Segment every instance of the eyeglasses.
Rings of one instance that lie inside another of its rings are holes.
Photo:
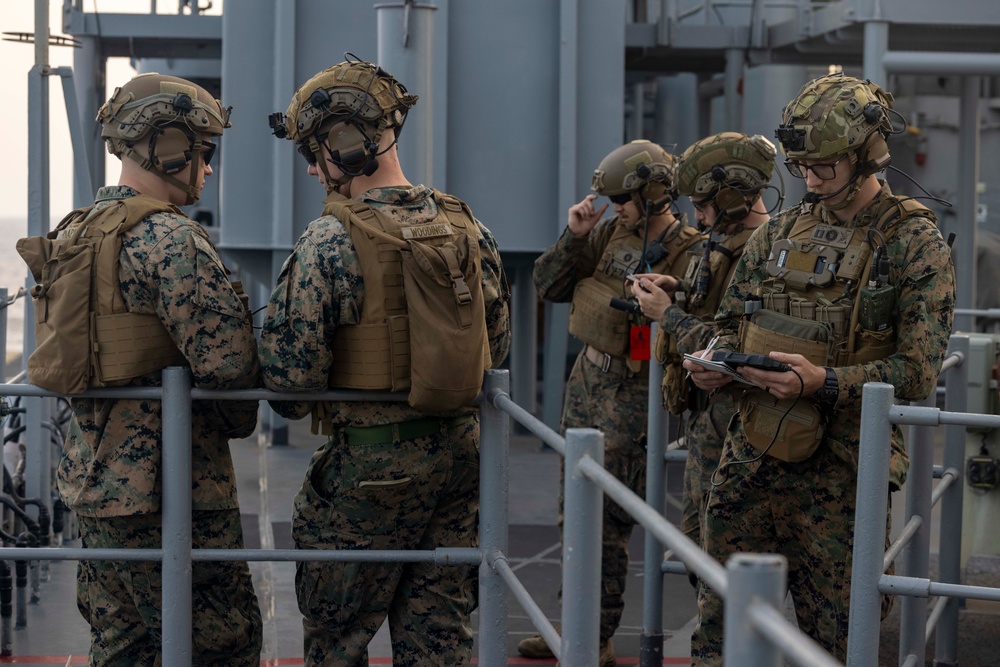
[[[202,140],[202,149],[201,153],[204,166],[209,166],[215,154],[218,147],[215,143],[208,141]]]
[[[700,200],[696,200],[692,198],[690,200],[693,207],[699,212],[704,213],[707,207],[715,205],[715,197],[708,197]]]
[[[807,164],[791,160],[786,160],[784,164],[791,175],[796,178],[805,179],[808,172],[812,171],[815,176],[821,180],[833,180],[836,176],[836,166],[848,155],[844,154],[834,162],[830,163],[819,163]]]
[[[621,193],[623,194],[608,195],[608,199],[614,204],[619,205],[624,205],[631,201],[632,201],[632,193]]]

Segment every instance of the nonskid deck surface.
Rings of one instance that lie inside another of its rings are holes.
[[[557,514],[559,455],[532,436],[514,434],[510,446],[510,564],[515,573],[552,621],[558,621],[559,609],[557,595],[560,578]],[[268,447],[258,435],[232,443],[247,548],[291,548],[290,507],[312,453],[323,440],[309,434],[304,421],[290,424],[290,446]],[[51,561],[49,580],[41,582],[39,603],[27,605],[27,626],[13,630],[13,656],[0,658],[0,664],[51,666],[85,664],[89,640],[87,626],[75,607],[75,561]],[[273,667],[302,665],[301,622],[294,595],[294,563],[254,563],[250,565],[265,621],[262,665]],[[690,636],[696,613],[695,594],[685,577],[667,575],[664,580],[664,665],[689,665]],[[959,636],[959,663],[966,667],[995,665],[1000,654],[1000,603],[969,602],[961,617]],[[630,545],[631,562],[623,622],[614,640],[619,665],[637,665],[642,627],[643,531],[637,527]],[[509,597],[508,638],[508,665],[553,665],[555,660],[530,660],[517,655],[516,643],[535,632],[527,616],[514,599]],[[880,665],[897,665],[898,637],[898,605],[881,627]],[[970,564],[967,583],[1000,587],[1000,559],[977,557]],[[668,465],[668,518],[677,521],[682,469],[678,463]],[[370,645],[370,665],[391,665],[391,646],[387,628],[383,627]],[[893,507],[898,515],[903,501],[899,493]],[[927,654],[928,664],[933,657],[933,639]],[[903,526],[902,516],[894,518],[893,526]],[[261,471],[266,471],[266,484],[261,484]],[[932,570],[937,556],[932,555]]]

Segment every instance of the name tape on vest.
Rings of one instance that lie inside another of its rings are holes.
[[[403,238],[408,240],[415,239],[420,239],[450,236],[454,234],[450,223],[437,223],[433,224],[428,224],[406,227],[401,228]]]

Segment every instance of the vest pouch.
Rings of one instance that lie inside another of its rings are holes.
[[[754,449],[782,461],[792,463],[805,461],[815,452],[822,440],[824,432],[822,415],[813,399],[777,399],[760,389],[753,388],[745,392],[739,401],[739,413],[747,440]]]
[[[408,241],[408,248],[401,251],[403,280],[411,332],[419,332],[419,338],[410,336],[410,385],[409,404],[416,409],[430,413],[445,413],[473,404],[481,389],[485,369],[489,361],[483,350],[488,348],[484,305],[479,265],[471,259],[468,235],[457,235],[453,241],[439,246],[432,246],[416,241]]]
[[[397,346],[393,347],[393,322],[377,324],[365,324],[340,328],[331,346],[332,360],[330,375],[335,387],[348,389],[401,391],[410,388],[393,379],[393,363],[399,356]],[[395,334],[398,339],[406,330],[401,331],[397,320]],[[409,354],[408,337],[404,354]]]
[[[17,243],[17,250],[31,270],[37,284],[31,290],[35,314],[35,349],[29,357],[27,367],[29,381],[36,386],[64,395],[80,394],[88,388],[91,364],[90,353],[85,345],[90,338],[90,299],[91,277],[94,261],[94,247],[88,243],[78,244],[73,239],[51,240],[42,237],[21,238]]]
[[[574,290],[569,320],[569,330],[570,334],[598,350],[612,356],[621,357],[628,352],[630,319],[628,313],[610,307],[611,298],[621,297],[621,293],[591,277],[578,282]]]
[[[740,351],[747,353],[767,354],[772,351],[800,354],[815,365],[824,366],[831,364],[832,329],[829,323],[804,319],[764,309],[756,312],[747,320],[743,320],[740,329]]]
[[[857,330],[856,349],[852,354],[845,351],[838,351],[836,366],[846,366],[863,364],[888,357],[897,350],[897,342],[892,328],[881,331],[863,329],[859,323]]]

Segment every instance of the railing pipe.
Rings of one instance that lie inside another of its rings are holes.
[[[584,473],[582,464],[591,463],[603,470],[604,454],[604,435],[598,430],[570,428],[566,432],[565,485],[562,588],[563,594],[561,651],[560,660],[562,664],[578,666],[597,665],[599,653],[599,616],[601,581],[601,544],[603,525],[603,496],[600,486],[591,482]]]
[[[878,588],[879,579],[882,574],[887,506],[890,445],[890,431],[889,412],[893,405],[893,386],[883,383],[865,383],[863,390],[853,555],[850,595],[849,628],[847,653],[848,663],[854,665],[871,665],[877,663],[878,657],[881,598]]]
[[[663,579],[661,567],[665,547],[651,531],[644,531],[644,544],[643,619],[639,650],[639,667],[661,666],[663,661]],[[647,504],[660,514],[664,514],[666,463],[664,459],[666,438],[664,419],[666,413],[662,408],[662,393],[661,388],[664,371],[662,364],[650,360],[647,400],[647,423],[646,482],[645,499]],[[655,340],[657,323],[652,322],[649,340]]]
[[[755,628],[752,618],[761,606],[783,606],[786,591],[787,561],[783,556],[771,554],[756,554],[736,553],[728,559],[726,566],[728,581],[728,594],[725,602],[723,655],[725,667],[780,667],[782,663],[781,651],[766,636]]]

